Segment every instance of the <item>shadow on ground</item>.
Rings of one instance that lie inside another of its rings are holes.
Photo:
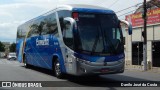
[[[130,76],[125,76],[125,74],[110,74],[108,75],[92,76],[81,76],[65,75],[66,76],[62,79],[67,81],[61,81],[57,82],[60,84],[64,84],[65,85],[61,85],[59,86],[64,86],[64,88],[66,84],[66,87],[82,87],[80,86],[85,87],[116,87],[120,86],[121,82],[123,82],[130,81],[128,82],[137,81],[149,81],[144,79],[138,78],[137,78]],[[29,69],[34,70],[39,72],[42,73],[50,75],[54,77],[56,77],[52,74],[54,73],[50,70],[42,68],[31,66],[29,66],[31,67],[26,69]],[[23,66],[22,66],[22,67],[26,68]]]

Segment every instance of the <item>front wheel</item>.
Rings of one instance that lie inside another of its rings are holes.
[[[63,72],[62,74],[60,64],[58,59],[57,58],[54,62],[54,73],[57,78],[63,78]]]

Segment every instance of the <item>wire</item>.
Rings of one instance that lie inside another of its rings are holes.
[[[110,8],[120,0],[116,0],[113,4],[112,4],[107,8]]]
[[[135,5],[129,7],[116,12],[117,13],[118,13],[131,8],[139,5],[143,3],[139,3]]]
[[[126,13],[120,15],[117,17],[120,17],[133,12],[137,10],[133,10],[131,11],[130,11]]]

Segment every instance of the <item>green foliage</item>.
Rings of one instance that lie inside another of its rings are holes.
[[[10,50],[10,52],[16,52],[16,44],[14,43],[12,43],[9,48]]]
[[[5,46],[0,40],[0,52],[4,52],[5,50]]]

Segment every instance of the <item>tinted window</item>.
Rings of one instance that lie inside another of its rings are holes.
[[[53,35],[58,36],[58,30],[56,18],[55,12],[54,14],[50,14],[52,15],[47,16],[46,20],[46,24],[44,25],[43,30],[45,33],[46,34],[55,34]]]
[[[67,17],[71,17],[71,11],[65,10],[61,10],[63,11],[58,11],[58,15],[60,24],[60,26],[63,33],[64,26],[64,22],[63,24],[64,21],[64,18]]]
[[[56,36],[58,36],[58,28],[57,27],[56,16],[54,12],[53,14],[51,14],[47,16],[43,16],[43,17],[38,19],[34,21],[33,22],[31,26],[30,24],[30,32],[28,33],[28,37],[32,36],[43,35],[52,34]]]
[[[51,14],[47,16],[46,16],[41,20],[39,21],[40,23],[38,27],[38,30],[41,35],[54,34],[52,35],[58,36],[58,28],[57,27],[56,16],[54,12],[53,14]]]
[[[30,31],[28,35],[29,36],[35,36],[39,35],[38,26],[37,24],[32,24],[30,27]]]
[[[121,29],[120,29],[118,20],[116,16],[117,15],[109,14],[95,14],[79,13],[77,22],[79,35],[80,41],[77,48],[82,51],[87,51],[93,53],[99,53],[108,54],[121,53],[123,51],[122,36]]]
[[[26,25],[23,25],[18,28],[17,33],[17,37],[18,39],[23,38],[25,38],[26,34],[27,33],[29,29],[25,27],[27,27],[27,23]]]
[[[18,39],[21,38],[21,30],[22,29],[18,28],[17,33],[17,37]]]

